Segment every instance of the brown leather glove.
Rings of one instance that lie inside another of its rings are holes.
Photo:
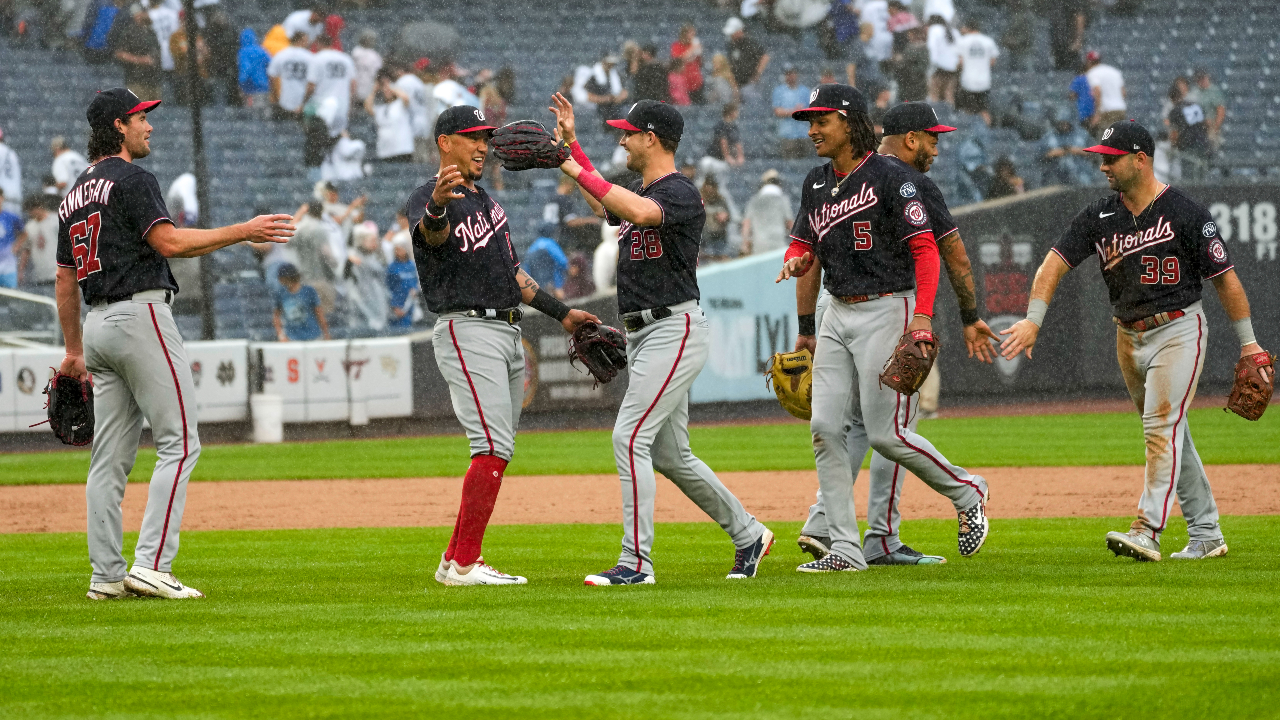
[[[927,330],[915,330],[902,337],[879,377],[880,383],[902,394],[910,395],[915,393],[925,381],[937,357],[939,342],[935,334]]]
[[[1274,386],[1274,364],[1277,356],[1264,351],[1239,359],[1235,369],[1235,378],[1226,409],[1248,420],[1256,421],[1263,415],[1272,397]]]

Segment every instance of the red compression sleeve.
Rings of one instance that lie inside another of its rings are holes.
[[[604,196],[609,192],[613,185],[599,176],[589,173],[584,169],[579,175],[577,179],[578,184],[590,195],[599,201],[602,201]]]
[[[907,241],[914,259],[916,282],[916,294],[915,313],[932,317],[934,302],[938,286],[940,266],[940,257],[936,242],[932,232],[925,232],[912,237]]]
[[[450,552],[445,556],[463,567],[475,563],[481,555],[482,540],[498,496],[507,461],[492,455],[477,455],[473,459],[464,479],[461,505]]]
[[[569,145],[571,152],[571,156],[583,169],[586,173],[595,173],[596,171],[589,158],[576,140]]]
[[[788,248],[784,256],[784,262],[794,258],[802,257],[806,253],[811,252],[811,248],[801,241],[793,239]]]

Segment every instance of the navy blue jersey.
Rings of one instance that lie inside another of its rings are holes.
[[[661,225],[654,227],[638,227],[607,212],[606,219],[610,225],[619,225],[619,253],[617,279],[619,311],[623,314],[661,307],[667,307],[700,298],[696,275],[699,246],[705,219],[705,213],[700,193],[691,180],[676,171],[640,188],[631,188],[634,193],[657,202],[663,213]]]
[[[58,207],[59,230],[56,260],[61,267],[74,268],[86,303],[127,298],[135,293],[154,289],[179,290],[166,259],[145,240],[146,235],[157,223],[171,222],[158,182],[149,171],[113,155],[88,167],[76,181]]]
[[[932,220],[919,191],[928,179],[898,159],[871,153],[844,179],[838,177],[831,163],[810,170],[804,182],[798,214],[790,237],[813,248],[824,272],[823,284],[831,294],[839,296],[876,294],[910,290],[915,287],[914,262],[907,240],[918,235],[932,232]]]
[[[1201,299],[1202,280],[1217,276],[1233,267],[1225,244],[1209,211],[1177,189],[1166,187],[1141,214],[1134,216],[1123,203],[1121,193],[1116,193],[1095,201],[1078,214],[1052,250],[1073,268],[1092,254],[1097,254],[1115,316],[1122,321],[1130,322],[1164,312],[1181,309]]]
[[[437,181],[433,178],[414,190],[406,204],[405,213],[412,225],[412,244],[423,295],[428,308],[435,313],[473,309],[500,309],[516,307],[521,303],[521,296],[516,277],[519,263],[512,244],[505,211],[479,185],[473,191],[460,184],[456,189],[464,197],[451,201],[446,207],[446,216],[450,224],[450,237],[438,247],[426,244],[419,225]]]
[[[958,228],[950,213],[942,192],[927,175],[921,174],[921,179],[913,182],[929,216],[935,240],[940,240]],[[917,170],[913,166],[892,155],[883,155],[888,159],[911,171]]]

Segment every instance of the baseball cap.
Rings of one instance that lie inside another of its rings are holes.
[[[673,107],[655,100],[641,100],[631,107],[625,120],[608,120],[607,125],[633,132],[654,132],[658,137],[679,142],[682,136],[684,125],[683,116]]]
[[[840,112],[847,117],[850,111],[866,114],[868,110],[867,103],[861,92],[852,86],[841,84],[825,84],[817,86],[811,93],[809,100],[809,107],[793,112],[791,118],[801,121],[806,121],[810,119],[809,115],[830,112]]]
[[[1085,57],[1086,61],[1093,62],[1097,62],[1101,60],[1101,55],[1099,51],[1095,50],[1092,50],[1087,52]]]
[[[117,119],[124,119],[135,113],[151,111],[160,104],[160,100],[141,101],[136,94],[126,88],[114,88],[104,91],[99,91],[95,96],[86,113],[86,117],[91,127],[109,127]]]
[[[436,136],[448,135],[496,129],[496,126],[488,125],[482,110],[470,105],[461,105],[446,109],[437,118],[435,128]]]
[[[291,263],[285,262],[280,265],[277,270],[277,279],[282,281],[287,280],[291,280],[300,278],[300,274],[298,268]]]
[[[421,71],[425,69],[430,66],[430,59],[426,57],[420,57],[415,61],[413,65],[416,70]]]
[[[885,136],[899,135],[915,131],[942,133],[953,131],[957,128],[941,124],[935,111],[927,102],[912,102],[898,105],[890,109],[883,118],[883,132]]]
[[[1135,154],[1141,151],[1149,156],[1154,156],[1155,147],[1153,138],[1147,129],[1140,124],[1133,120],[1115,122],[1105,130],[1099,144],[1083,149],[1087,152],[1114,155]]]
[[[745,25],[741,19],[737,17],[730,17],[726,22],[723,28],[723,34],[726,36],[731,36],[737,32],[745,29]]]

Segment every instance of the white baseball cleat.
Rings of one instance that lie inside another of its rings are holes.
[[[86,597],[92,600],[108,600],[134,597],[134,593],[127,588],[123,580],[110,583],[92,583]]]
[[[187,587],[171,573],[160,572],[135,565],[124,580],[125,587],[137,595],[167,599],[186,599],[205,598],[204,594],[193,588]]]
[[[451,565],[450,561],[446,560],[443,552],[442,554],[440,563],[435,573],[435,580],[440,583],[447,584],[447,575]]]
[[[527,584],[526,577],[509,575],[501,572],[484,563],[482,558],[469,566],[461,566],[451,560],[443,584],[451,586],[511,585]]]

